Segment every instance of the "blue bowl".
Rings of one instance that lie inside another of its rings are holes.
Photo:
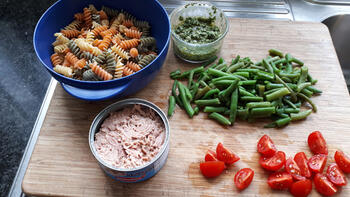
[[[156,0],[139,1],[139,0],[116,1],[108,0],[59,0],[50,7],[42,16],[37,23],[34,33],[33,40],[35,52],[42,63],[52,76],[61,83],[62,87],[71,95],[80,99],[92,101],[103,100],[114,97],[120,98],[132,94],[145,87],[156,75],[161,68],[168,52],[170,33],[170,24],[168,16],[165,10],[160,3]],[[54,33],[59,32],[61,28],[69,24],[74,18],[74,14],[78,12],[82,12],[83,8],[89,6],[87,5],[92,4],[99,10],[103,5],[115,9],[123,9],[133,15],[139,20],[145,20],[149,22],[151,26],[151,35],[157,39],[157,47],[159,52],[157,58],[147,66],[141,70],[131,75],[118,79],[107,81],[82,81],[69,78],[57,73],[53,70],[53,66],[49,58],[53,53],[53,49],[52,44],[55,40]]]

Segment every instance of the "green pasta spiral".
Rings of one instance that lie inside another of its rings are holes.
[[[143,67],[147,66],[147,65],[153,61],[156,57],[156,55],[152,54],[148,54],[150,55],[146,55],[139,61],[139,65]]]
[[[104,51],[103,53],[94,58],[94,59],[97,63],[102,65],[103,64],[105,63],[106,59],[106,54]]]
[[[90,62],[94,60],[95,56],[88,52],[83,52],[79,58],[83,58],[88,61],[90,61]]]
[[[91,70],[93,69],[90,69],[86,71],[83,73],[83,80],[88,81],[98,81],[102,80]]]
[[[79,58],[81,58],[82,52],[80,49],[73,40],[69,41],[68,46],[68,47],[73,54]]]
[[[114,75],[114,74],[116,67],[115,54],[114,54],[111,52],[107,52],[105,57],[106,67],[106,71],[113,75]]]
[[[111,18],[118,16],[119,12],[116,10],[108,7],[102,6],[102,10]]]
[[[100,21],[100,15],[96,14],[93,14],[92,16],[92,20],[98,23],[102,23]]]

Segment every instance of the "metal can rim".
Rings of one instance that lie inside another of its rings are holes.
[[[90,150],[94,156],[97,161],[104,166],[108,168],[116,171],[125,172],[131,172],[140,170],[146,168],[159,159],[166,149],[167,145],[169,144],[170,138],[170,131],[169,122],[167,117],[163,111],[157,106],[151,102],[143,99],[135,98],[128,98],[130,99],[125,99],[114,103],[108,106],[98,113],[94,119],[90,127],[89,132],[89,144]],[[108,117],[109,113],[123,108],[128,105],[134,105],[139,104],[150,108],[158,114],[162,120],[165,128],[165,139],[161,149],[157,155],[149,162],[145,165],[134,168],[129,169],[125,168],[117,168],[113,166],[108,164],[101,159],[96,151],[94,145],[93,147],[95,134],[104,120]]]

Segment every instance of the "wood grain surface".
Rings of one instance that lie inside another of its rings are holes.
[[[327,27],[320,23],[298,22],[267,21],[247,19],[230,19],[230,30],[226,36],[220,56],[229,61],[237,55],[252,57],[255,61],[265,57],[269,48],[277,48],[284,52],[288,52],[304,61],[313,77],[319,80],[316,86],[324,92],[321,96],[316,96],[312,98],[320,110],[308,117],[306,121],[296,122],[283,129],[265,129],[262,122],[250,124],[242,121],[237,122],[233,127],[224,127],[207,118],[207,114],[201,113],[190,120],[185,112],[177,107],[174,116],[170,118],[171,133],[170,150],[167,162],[163,168],[156,176],[145,182],[134,184],[125,184],[117,182],[106,176],[95,160],[89,149],[88,142],[88,130],[93,119],[104,107],[118,100],[113,100],[102,102],[89,102],[76,99],[66,93],[60,86],[56,88],[25,176],[22,185],[23,190],[27,195],[44,196],[186,196],[289,196],[289,192],[271,191],[266,182],[268,175],[258,164],[259,155],[256,151],[257,140],[264,134],[268,134],[273,139],[279,150],[285,151],[288,157],[300,151],[305,151],[308,157],[312,156],[306,142],[308,134],[315,130],[321,130],[328,144],[329,152],[329,163],[334,161],[333,157],[335,150],[340,149],[350,154],[350,98],[334,48]],[[167,59],[158,76],[144,89],[131,97],[143,98],[153,102],[166,112],[167,100],[170,93],[172,82],[169,77],[169,72],[178,68],[184,70],[192,68],[196,65],[185,63],[174,56],[172,49],[170,49]],[[203,159],[207,149],[214,149],[219,141],[240,156],[241,160],[227,170],[216,179],[204,179],[199,170],[199,164]],[[251,185],[244,191],[238,192],[233,183],[234,174],[242,167],[249,167],[255,170],[255,176]],[[350,184],[342,188],[337,196],[350,196]],[[320,196],[314,189],[311,196]]]

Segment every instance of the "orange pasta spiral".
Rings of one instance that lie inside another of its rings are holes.
[[[100,33],[101,36],[104,37],[109,34],[115,35],[117,32],[117,30],[113,28],[109,28],[111,29],[108,29]]]
[[[99,11],[100,19],[101,20],[108,20],[108,17],[106,13],[102,10]]]
[[[138,56],[138,50],[135,48],[131,48],[129,54],[130,52],[130,56],[134,58]]]
[[[98,27],[92,30],[92,34],[93,32],[95,36],[99,35],[100,33],[108,29],[108,26],[103,25],[103,26]]]
[[[124,67],[123,70],[123,76],[127,76],[132,74],[135,73],[134,71],[127,67]]]
[[[137,39],[141,38],[142,32],[140,32],[136,30],[129,29],[125,29],[124,32],[127,37],[132,38],[137,38]]]
[[[78,36],[81,32],[77,30],[61,30],[61,32],[65,37],[69,38],[73,38]]]
[[[78,21],[84,21],[84,14],[82,13],[76,13],[74,16],[74,18]]]
[[[125,20],[122,25],[123,25],[129,28],[134,25],[132,21],[133,20],[128,19],[130,20]]]
[[[125,40],[120,43],[119,46],[125,50],[136,47],[137,45],[138,47],[139,40],[137,39],[133,39],[129,40]]]
[[[133,62],[129,61],[128,61],[125,66],[129,68],[135,72],[136,72],[142,69],[141,68],[138,64],[137,64]]]
[[[59,65],[61,65],[63,62],[63,58],[56,53],[52,54],[50,58],[52,63],[54,66]]]
[[[76,68],[80,69],[84,68],[85,64],[86,66],[86,61],[84,58],[79,60],[74,64],[74,68]]]
[[[121,44],[119,43],[123,40],[120,39],[120,36],[119,38],[116,34],[112,39],[112,43],[115,44]]]
[[[91,10],[87,8],[85,8],[83,9],[84,17],[84,21],[87,27],[91,27],[92,25],[92,19]]]
[[[96,62],[90,64],[89,65],[94,73],[102,79],[105,80],[109,80],[113,78],[113,76],[99,66],[98,66]]]
[[[140,31],[139,30],[137,27],[133,26],[129,28],[132,30]]]
[[[71,66],[71,63],[65,58],[63,62],[62,66],[69,67]]]
[[[98,46],[102,41],[103,40],[95,39],[92,44],[94,45],[92,46]]]
[[[71,63],[69,64],[76,65],[74,64],[80,60],[73,54],[74,53],[69,52],[65,55],[65,59],[66,59]]]
[[[112,34],[107,34],[109,35],[104,36],[103,40],[101,42],[98,46],[98,48],[102,50],[106,50],[109,46],[112,40]]]

